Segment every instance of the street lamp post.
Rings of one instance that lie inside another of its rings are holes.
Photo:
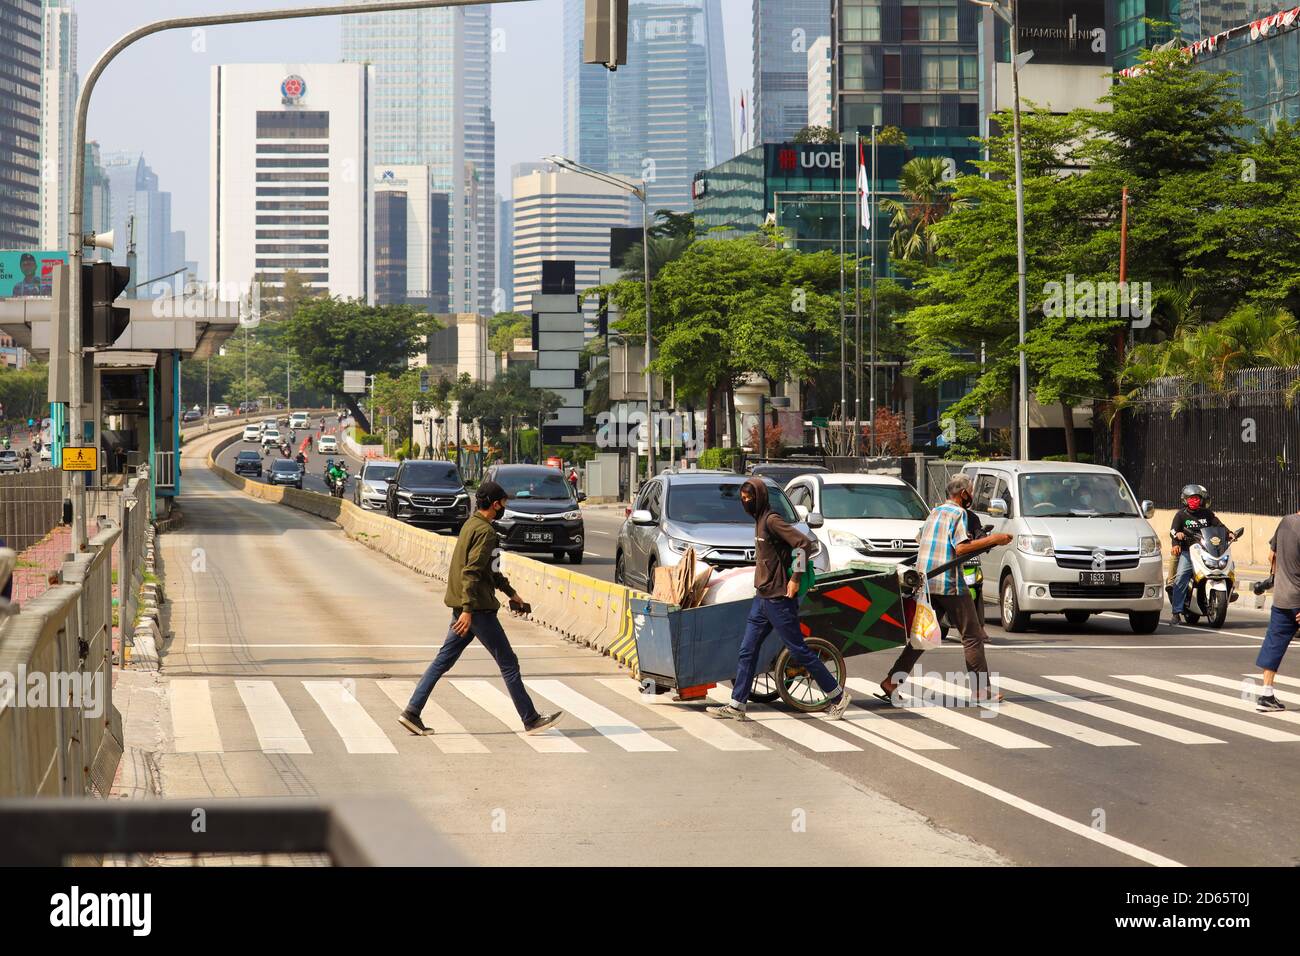
[[[656,435],[651,373],[649,368],[652,344],[651,300],[652,285],[649,250],[648,183],[643,180],[639,185],[633,181],[592,169],[562,156],[550,155],[543,159],[563,169],[621,188],[635,195],[643,204],[642,226],[643,230],[643,265],[645,292],[645,316],[646,320],[644,373],[647,410],[647,446],[648,460],[647,479],[655,474],[655,443]]]
[[[1027,360],[1025,349],[1027,317],[1025,227],[1020,101],[1018,79],[1019,70],[1033,55],[1032,50],[1021,56],[1018,45],[1018,6],[1016,0],[970,0],[990,10],[1009,26],[1013,87],[1013,128],[1016,204],[1019,366],[1017,403],[1018,455],[1021,459],[1029,459],[1029,413]]]

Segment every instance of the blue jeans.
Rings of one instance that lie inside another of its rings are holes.
[[[742,709],[749,698],[754,680],[757,654],[764,641],[774,629],[797,663],[807,669],[821,690],[837,700],[843,690],[815,652],[808,647],[801,633],[798,621],[798,602],[790,598],[765,598],[755,595],[747,620],[746,630],[742,640],[737,669],[732,692],[732,704]]]
[[[1178,614],[1183,613],[1187,608],[1190,581],[1193,574],[1193,567],[1188,553],[1185,546],[1183,551],[1179,554],[1175,572],[1175,576],[1171,601],[1173,613]]]
[[[1296,620],[1297,609],[1285,609],[1274,606],[1271,610],[1268,627],[1255,664],[1263,670],[1277,671],[1285,653],[1300,627]]]
[[[522,681],[518,660],[501,625],[496,612],[472,612],[471,626],[463,637],[449,627],[444,643],[433,661],[422,676],[407,706],[408,711],[419,716],[437,682],[456,662],[467,646],[477,637],[496,662],[520,718],[526,724],[537,717],[538,713]],[[453,611],[453,623],[459,615]]]

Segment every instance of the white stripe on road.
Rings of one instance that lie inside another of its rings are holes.
[[[255,644],[239,643],[194,643],[186,643],[185,647],[206,648],[219,648],[253,650],[260,648],[301,649],[362,649],[366,648],[385,649],[430,649],[441,648],[442,643],[422,644],[384,644],[362,643],[355,644],[339,643],[259,643]],[[542,644],[512,644],[512,648],[552,648],[560,645]],[[486,648],[472,643],[465,651],[477,650],[486,652]]]
[[[1117,678],[1171,693],[1179,694],[1196,699],[1234,709],[1257,713],[1253,696],[1249,699],[1245,699],[1239,695],[1235,696],[1210,691],[1200,687],[1190,686],[1142,675],[1111,675]],[[1263,719],[1271,722],[1300,723],[1300,714],[1284,712],[1274,712],[1263,715]],[[1241,684],[1235,687],[1240,690]]]
[[[481,707],[503,724],[512,729],[519,727],[520,719],[509,696],[485,680],[452,680],[452,685],[466,697]],[[540,753],[582,753],[587,752],[574,741],[566,737],[555,726],[539,734],[529,735],[520,730],[514,732],[534,750]]]
[[[746,712],[750,719],[760,723],[778,734],[815,752],[837,752],[860,751],[859,747],[844,739],[817,729],[810,721],[800,719],[784,713],[751,705]],[[708,691],[710,698],[720,704],[728,703],[731,698],[729,688],[715,686]]]
[[[170,707],[176,753],[220,752],[224,749],[212,705],[209,681],[205,679],[172,679],[169,685]]]
[[[1288,741],[1300,741],[1300,736],[1269,728],[1262,728],[1237,719],[1190,707],[1160,698],[1135,692],[1123,687],[1078,677],[1044,675],[1046,679],[1056,681],[1107,695],[1139,705],[1158,710],[1193,721],[1213,725],[1216,729],[1232,731],[1248,736],[1275,742]]]
[[[990,712],[971,708],[975,715],[959,713],[938,705],[931,704],[907,690],[905,683],[898,691],[901,695],[918,702],[907,709],[933,721],[1006,749],[1043,749],[1051,746],[992,724],[988,718],[977,714]]]
[[[896,717],[888,717],[876,710],[867,710],[851,705],[836,728],[853,736],[868,740],[885,738],[913,750],[957,750],[956,746],[913,730]],[[866,686],[857,688],[874,694],[868,681],[850,678],[845,685],[852,687],[855,680]],[[829,721],[829,717],[821,713],[814,715]]]
[[[1279,674],[1275,676],[1275,683],[1291,686],[1300,687],[1300,679],[1287,677]],[[1250,674],[1244,676],[1252,677],[1262,683],[1263,677],[1262,673]]]
[[[1177,675],[1184,679],[1188,679],[1236,690],[1242,694],[1250,694],[1252,699],[1259,694],[1263,687],[1263,681],[1262,674],[1253,674],[1243,675],[1243,680],[1200,674]],[[1278,700],[1300,704],[1300,693],[1288,692],[1275,688],[1274,693]]]
[[[379,725],[373,720],[348,689],[344,683],[339,681],[302,681],[303,686],[316,702],[343,741],[348,753],[372,753],[395,754],[396,749]]]
[[[1207,634],[1225,634],[1262,642],[1263,637],[1217,628],[1202,627],[1183,624],[1170,626],[1171,630],[1178,629]],[[1119,614],[1112,612],[1103,612],[1097,616],[1102,616],[1127,620],[1127,615]],[[1162,621],[1161,629],[1169,626],[1166,622]],[[1260,624],[1267,624],[1264,620]]]
[[[769,749],[758,741],[749,739],[727,726],[727,722],[718,720],[687,704],[673,703],[669,695],[643,694],[637,684],[627,678],[599,678],[599,682],[624,697],[649,708],[657,715],[666,718],[696,738],[722,751],[760,751]]]
[[[1093,826],[1067,817],[1030,802],[1014,794],[944,765],[935,760],[912,752],[892,742],[870,735],[864,735],[863,739],[882,750],[956,783],[1075,835],[1142,862],[1155,866],[1179,867],[1183,864],[1097,829]]]
[[[254,728],[262,751],[266,753],[285,753],[308,754],[313,753],[290,709],[271,680],[236,680],[235,685]]]
[[[577,692],[558,680],[537,679],[524,681],[526,686],[558,705],[561,709],[583,721],[624,750],[630,752],[673,752],[674,748],[652,736],[611,710]]]
[[[1045,730],[1063,735],[1093,746],[1107,747],[1116,746],[1139,746],[1135,742],[1036,710],[1017,703],[1005,701],[988,706],[995,717],[1005,717],[1031,724]],[[935,675],[928,675],[926,679],[928,686],[935,687],[948,695],[969,701],[971,696],[968,688],[939,678]]]
[[[1058,690],[1046,688],[1026,682],[999,676],[998,681],[999,686],[1097,719],[1111,722],[1179,743],[1192,745],[1225,743],[1224,741],[1193,731],[1121,710],[1098,702],[1082,700]]]
[[[589,534],[598,534],[608,536],[612,533],[609,532],[596,530],[597,529],[587,529]]]
[[[431,700],[425,703],[421,716],[426,726],[433,730],[431,738],[438,749],[444,754],[489,753],[488,748],[475,739],[451,714]],[[416,681],[385,679],[377,682],[387,697],[401,710],[407,706],[416,686]]]

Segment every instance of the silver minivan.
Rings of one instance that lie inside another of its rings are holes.
[[[992,532],[1010,534],[1012,543],[985,551],[981,558],[985,601],[996,601],[1002,626],[1009,632],[1025,631],[1031,614],[1047,613],[1062,614],[1072,623],[1082,624],[1093,614],[1104,612],[1127,613],[1134,633],[1149,634],[1157,629],[1164,600],[1164,577],[1160,538],[1147,520],[1155,513],[1152,501],[1138,502],[1122,474],[1108,467],[1070,462],[1024,461],[991,461],[967,464],[962,469],[974,482],[972,509]]]

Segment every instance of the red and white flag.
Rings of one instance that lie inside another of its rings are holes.
[[[871,220],[870,179],[868,175],[863,145],[859,140],[859,161],[857,185],[860,205],[859,216],[862,229],[869,232],[871,228]]]

